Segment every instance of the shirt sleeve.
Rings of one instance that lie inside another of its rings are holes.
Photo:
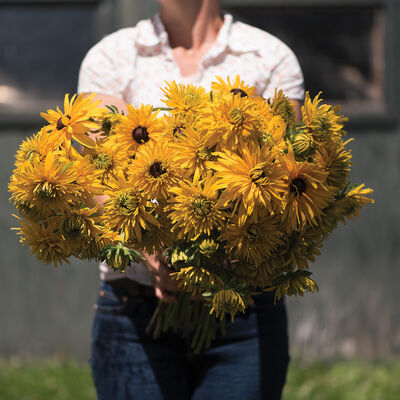
[[[126,30],[121,30],[105,37],[93,47],[89,51],[84,58],[80,68],[77,93],[85,92],[98,93],[124,98],[124,93],[133,74],[133,60],[135,48],[131,39],[130,31]]]
[[[289,99],[300,100],[304,100],[304,80],[302,70],[297,58],[290,48],[282,43],[281,49],[282,55],[279,60],[271,72],[270,81],[262,96],[265,98],[270,98],[274,96],[275,89],[282,89],[285,94]]]

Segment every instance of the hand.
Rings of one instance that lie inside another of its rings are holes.
[[[169,276],[172,271],[171,268],[168,267],[165,258],[161,254],[155,253],[151,255],[143,252],[142,254],[145,259],[144,262],[152,274],[153,276],[153,285],[155,288],[155,294],[158,298],[167,303],[173,303],[178,301],[177,297],[170,294],[169,291],[180,291],[175,280]]]

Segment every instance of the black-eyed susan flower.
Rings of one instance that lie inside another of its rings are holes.
[[[332,135],[337,136],[341,136],[345,134],[345,131],[343,130],[344,124],[348,119],[338,114],[339,108],[324,104],[320,104],[323,100],[319,98],[321,91],[312,101],[310,97],[309,93],[307,91],[304,105],[301,107],[303,122],[307,130],[313,137],[316,142],[323,142],[329,139]]]
[[[70,164],[66,164],[60,161],[56,153],[49,153],[43,161],[35,160],[31,163],[27,163],[21,169],[17,169],[11,178],[9,185],[9,191],[12,193],[11,200],[18,204],[28,204],[32,207],[41,215],[49,215],[60,211],[69,210],[69,204],[77,202],[84,192],[84,188],[77,184],[77,170]]]
[[[157,141],[161,134],[163,129],[163,123],[161,118],[158,118],[158,111],[153,111],[153,107],[149,105],[142,105],[139,107],[134,107],[128,104],[128,114],[125,116],[121,115],[119,118],[119,124],[115,127],[116,133],[116,139],[125,147],[127,151],[134,155],[142,145]]]
[[[326,184],[328,172],[317,165],[306,162],[297,162],[292,149],[289,149],[287,156],[283,158],[283,165],[287,172],[287,187],[285,205],[283,213],[282,224],[283,230],[288,233],[301,230],[307,225],[316,225],[321,216],[323,209],[327,207],[333,199],[335,190]]]
[[[170,198],[170,190],[175,186],[179,184],[183,177],[184,171],[181,166],[175,150],[170,146],[163,143],[151,143],[142,147],[129,167],[128,173],[131,184],[149,198],[159,200]]]
[[[226,205],[229,201],[239,200],[244,207],[240,211],[241,217],[244,221],[247,215],[251,215],[256,207],[263,207],[272,213],[281,208],[282,196],[285,190],[285,181],[286,173],[284,169],[280,167],[279,154],[273,149],[265,146],[261,147],[257,144],[249,143],[249,145],[243,145],[240,150],[240,155],[228,151],[216,153],[218,157],[217,161],[209,163],[210,167],[215,171],[215,175],[218,180],[218,188],[224,189],[220,197],[219,202]]]
[[[304,296],[304,293],[309,292],[315,292],[320,290],[317,284],[314,280],[310,278],[311,272],[303,270],[301,271],[299,270],[294,272],[289,272],[276,280],[273,287],[271,287],[271,290],[275,290],[275,300],[280,300],[284,295],[291,296]]]
[[[199,294],[204,291],[209,290],[211,286],[215,286],[222,287],[224,283],[222,279],[217,275],[215,273],[211,272],[204,268],[190,266],[188,267],[182,268],[177,272],[171,273],[170,276],[177,281],[177,286],[181,289],[194,295]]]
[[[212,92],[217,96],[230,94],[229,95],[244,97],[254,97],[256,94],[256,88],[251,86],[246,85],[237,74],[233,80],[228,76],[225,82],[221,77],[217,76],[216,81],[212,82]]]
[[[212,146],[217,145],[218,148],[236,149],[244,143],[258,140],[260,123],[259,115],[254,103],[246,97],[234,96],[224,96],[210,104],[205,114],[206,116],[204,121],[209,127],[210,131],[207,138],[207,145]]]
[[[33,162],[34,160],[38,160],[42,161],[48,153],[52,152],[56,152],[59,148],[62,142],[62,137],[53,134],[51,128],[47,127],[43,127],[39,132],[31,137],[24,140],[17,151],[15,165],[18,167],[27,162]]]
[[[61,111],[57,106],[57,111],[51,110],[47,110],[47,113],[41,113],[41,116],[49,122],[49,128],[52,128],[54,134],[62,137],[64,144],[68,146],[70,145],[71,139],[75,139],[77,142],[86,147],[93,147],[94,143],[87,134],[91,129],[98,130],[98,125],[93,120],[100,112],[98,106],[102,101],[93,101],[95,94],[93,94],[88,97],[84,97],[84,93],[80,94],[77,98],[75,94],[69,101],[69,94],[66,94],[64,100],[64,111]]]
[[[192,177],[195,181],[201,178],[205,178],[210,169],[208,163],[210,161],[216,160],[216,157],[214,153],[215,149],[206,144],[207,128],[201,128],[195,129],[188,127],[185,131],[185,135],[181,137],[180,141],[174,145],[174,149],[176,149],[177,158],[179,159],[182,166],[185,170],[185,176]]]
[[[341,190],[345,187],[348,182],[348,179],[352,163],[351,162],[352,155],[350,150],[347,150],[345,146],[353,139],[351,139],[343,143],[342,140],[335,139],[337,140],[331,140],[327,146],[320,146],[314,158],[315,162],[328,172],[327,180],[327,184]]]
[[[136,189],[132,182],[126,179],[124,175],[120,175],[108,182],[109,189],[105,190],[105,194],[110,197],[105,201],[104,206],[103,221],[106,227],[115,231],[124,233],[125,240],[129,241],[132,237],[136,237],[140,242],[142,237],[142,230],[148,229],[150,225],[160,226],[153,214],[154,206],[149,200],[140,190]]]
[[[173,230],[177,231],[178,237],[188,238],[193,240],[197,238],[202,234],[210,235],[212,230],[222,227],[226,218],[226,213],[223,212],[222,205],[217,205],[218,197],[218,189],[216,184],[216,180],[210,173],[204,181],[182,181],[179,185],[172,188],[171,191],[175,196],[171,198],[168,208],[169,212],[169,217],[173,224]]]
[[[20,227],[16,229],[21,237],[20,241],[24,245],[30,246],[31,253],[35,255],[38,260],[48,264],[54,264],[56,267],[64,262],[69,263],[68,257],[71,255],[73,250],[69,241],[65,240],[55,225],[46,223],[38,223],[24,219],[18,218]]]
[[[166,88],[161,89],[167,99],[161,99],[168,107],[172,108],[172,113],[181,113],[185,114],[188,113],[195,114],[204,109],[207,104],[208,96],[204,88],[190,84],[188,85],[178,84],[174,81],[170,82],[166,82]]]
[[[253,265],[259,265],[270,256],[275,249],[283,243],[281,237],[280,222],[279,217],[269,215],[263,211],[251,213],[244,224],[240,224],[237,217],[224,229],[220,235],[220,240],[224,242],[226,251],[232,258],[247,262]]]

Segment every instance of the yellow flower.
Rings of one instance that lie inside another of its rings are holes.
[[[208,96],[204,88],[190,84],[188,85],[178,84],[174,81],[170,82],[166,82],[166,88],[161,89],[166,97],[166,100],[162,100],[167,106],[173,108],[172,113],[188,113],[195,114],[203,109],[207,104]]]
[[[115,245],[121,242],[122,240],[121,236],[117,233],[102,226],[98,226],[101,231],[99,235],[93,236],[89,236],[80,241],[80,246],[74,250],[74,255],[80,259],[93,260],[99,261],[99,255],[101,250],[105,246],[113,244]]]
[[[274,96],[271,103],[271,111],[274,115],[278,115],[282,117],[282,118],[289,127],[292,127],[296,125],[296,116],[295,111],[293,105],[290,101],[284,94],[282,90],[275,89]]]
[[[61,137],[53,133],[49,127],[43,127],[38,133],[31,137],[23,141],[19,147],[16,156],[16,161],[15,165],[18,167],[27,162],[31,163],[35,160],[39,160],[42,161],[48,153],[57,151],[61,143],[62,139]]]
[[[101,109],[101,113],[99,117],[99,128],[102,134],[103,135],[107,137],[114,135],[116,132],[116,127],[120,124],[120,120],[121,114],[110,112],[109,110],[105,109]]]
[[[319,146],[318,151],[314,159],[315,162],[328,171],[327,184],[341,190],[346,186],[350,172],[352,155],[350,150],[346,150],[345,146],[351,141],[351,139],[343,143],[341,139],[330,141],[329,145],[325,146]]]
[[[120,123],[116,127],[116,139],[125,147],[125,151],[130,152],[134,155],[142,145],[157,141],[161,134],[163,129],[163,124],[162,119],[158,118],[157,117],[158,112],[153,112],[153,107],[149,105],[142,105],[136,108],[128,104],[128,116],[123,116],[121,115],[119,119]]]
[[[204,268],[198,268],[191,266],[180,269],[178,272],[176,272],[169,275],[177,281],[177,286],[181,289],[192,294],[192,295],[196,295],[204,291],[209,290],[212,285],[223,287],[223,283],[222,279],[217,275],[209,271]]]
[[[259,115],[254,102],[245,97],[235,96],[224,96],[210,103],[209,107],[205,113],[204,123],[210,126],[210,132],[207,139],[207,144],[211,147],[217,145],[221,148],[235,149],[243,143],[250,141],[257,141],[259,134],[260,120]]]
[[[233,219],[232,223],[227,226],[222,232],[220,236],[220,240],[225,241],[225,249],[231,257],[256,266],[260,265],[264,260],[268,258],[277,247],[282,244],[279,218],[275,216],[271,216],[262,212],[253,212],[244,224],[239,224],[238,219]]]
[[[173,223],[173,230],[178,232],[178,237],[187,237],[194,240],[202,234],[210,235],[212,230],[222,227],[224,223],[226,215],[221,209],[221,206],[217,204],[218,196],[218,190],[216,184],[216,180],[209,174],[205,181],[182,181],[179,186],[172,188],[171,191],[176,196],[170,199],[170,205],[168,206],[169,216]]]
[[[20,242],[24,245],[30,246],[31,253],[35,255],[37,259],[47,264],[53,263],[56,267],[64,262],[69,263],[68,258],[71,254],[72,250],[68,241],[64,240],[61,234],[57,230],[56,226],[45,223],[37,223],[19,218],[20,227],[16,229],[21,236],[22,235]]]
[[[287,193],[282,223],[284,231],[288,233],[301,230],[307,225],[316,225],[321,217],[322,211],[332,202],[334,192],[331,187],[326,185],[327,171],[323,170],[317,165],[306,162],[296,162],[293,151],[290,147],[287,156],[283,158],[284,162],[283,164],[287,171],[288,178],[287,185]]]
[[[151,143],[141,148],[136,155],[135,160],[130,164],[128,172],[130,181],[133,186],[150,198],[159,200],[169,198],[171,188],[179,183],[182,179],[184,172],[177,159],[176,152],[170,147],[162,143]]]
[[[103,222],[107,228],[119,232],[123,232],[126,241],[130,240],[134,235],[140,242],[142,238],[142,230],[148,229],[151,225],[160,226],[153,214],[154,206],[135,186],[132,182],[128,180],[122,174],[114,179],[109,181],[108,186],[111,188],[104,193],[110,198],[105,201],[104,206]]]
[[[314,280],[309,277],[311,273],[307,271],[297,271],[293,272],[290,272],[283,276],[278,279],[275,284],[271,289],[275,291],[275,300],[279,300],[281,298],[286,295],[289,296],[297,295],[303,296],[307,292],[314,292],[319,291],[318,285]]]
[[[167,141],[175,142],[179,142],[184,139],[187,134],[187,130],[189,129],[193,131],[197,124],[198,120],[193,114],[189,113],[181,113],[177,112],[170,115],[164,116],[163,121],[164,121],[163,136]]]
[[[319,98],[321,91],[312,101],[307,91],[304,106],[301,108],[303,120],[307,130],[313,137],[316,142],[323,142],[327,140],[332,136],[341,136],[345,134],[343,130],[344,123],[348,119],[338,114],[339,108],[324,104],[320,105],[323,100]]]
[[[212,239],[208,238],[209,239],[203,239],[200,244],[199,246],[199,250],[201,254],[208,258],[212,257],[217,251],[219,247],[219,243]]]
[[[82,208],[71,209],[64,214],[51,217],[48,219],[53,225],[58,227],[60,232],[66,240],[70,240],[74,242],[78,242],[88,237],[94,237],[99,236],[102,232],[100,225],[100,218],[97,214],[97,207],[92,208],[86,207],[80,207]]]
[[[311,135],[308,135],[304,133],[298,133],[295,137],[292,144],[295,157],[296,161],[305,161],[309,159],[316,151],[316,147],[313,140]]]
[[[206,143],[206,137],[207,131],[205,127],[199,127],[199,129],[194,129],[188,126],[185,130],[185,135],[181,137],[180,141],[174,145],[174,149],[176,149],[177,158],[178,158],[182,166],[186,171],[186,176],[193,176],[194,180],[207,177],[206,176],[210,170],[208,166],[208,161],[216,160],[216,156],[213,153],[214,148],[209,147]]]
[[[335,206],[341,208],[344,216],[348,217],[349,219],[353,221],[355,217],[360,217],[360,212],[359,212],[363,205],[374,204],[374,200],[365,196],[372,194],[373,190],[369,188],[364,188],[364,184],[355,187],[348,192],[345,197],[340,199],[335,202]],[[344,219],[341,221],[345,222]]]
[[[238,95],[241,97],[252,97],[256,95],[256,89],[257,88],[245,85],[244,81],[241,80],[239,75],[236,75],[235,79],[232,82],[229,76],[228,76],[225,81],[219,76],[216,77],[217,82],[212,82],[212,88],[213,94],[220,95],[224,95],[229,94],[234,95]]]
[[[71,165],[60,162],[56,153],[49,153],[43,162],[36,160],[31,163],[24,165],[22,169],[16,170],[9,184],[9,191],[12,193],[11,200],[19,204],[25,203],[35,208],[40,215],[49,215],[58,211],[69,210],[69,203],[78,201],[84,192],[84,188],[77,184],[77,169]]]
[[[49,128],[53,129],[53,134],[61,136],[65,145],[68,147],[70,145],[71,139],[75,139],[77,142],[86,147],[92,147],[96,144],[88,137],[87,132],[93,129],[98,130],[98,125],[89,119],[95,117],[101,112],[97,108],[101,101],[93,101],[95,94],[85,98],[83,93],[77,97],[74,95],[69,101],[69,94],[66,94],[64,100],[64,113],[57,106],[57,111],[51,110],[47,110],[47,113],[41,113],[41,116],[47,120],[50,124]]]
[[[102,184],[106,184],[108,180],[112,177],[122,173],[127,165],[129,159],[126,150],[123,145],[106,139],[105,141],[97,142],[95,147],[90,149],[84,149],[81,155],[85,156],[94,167],[96,176],[98,175]]]
[[[212,308],[209,314],[215,313],[216,317],[222,320],[225,316],[225,314],[230,314],[232,323],[234,320],[234,316],[238,313],[244,313],[246,306],[245,302],[240,293],[239,293],[232,289],[222,289],[217,292],[213,297],[212,302]]]
[[[141,238],[133,237],[127,244],[133,248],[143,250],[147,253],[152,254],[156,252],[162,253],[166,248],[172,246],[174,241],[176,238],[172,231],[172,225],[170,220],[162,210],[162,206],[159,205],[155,207],[154,216],[158,223],[157,225],[149,224],[146,229],[142,229],[142,233]]]
[[[282,196],[285,190],[285,170],[279,166],[279,154],[273,150],[265,146],[261,148],[256,144],[249,143],[249,145],[243,145],[240,150],[242,156],[228,151],[215,153],[219,156],[216,162],[210,162],[209,165],[216,171],[215,175],[218,179],[218,187],[224,190],[220,197],[220,203],[226,204],[237,199],[242,202],[245,210],[240,210],[241,216],[245,220],[246,215],[250,215],[256,207],[262,206],[271,212],[281,209],[281,204]]]

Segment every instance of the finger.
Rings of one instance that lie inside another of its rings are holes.
[[[178,301],[177,297],[174,296],[169,294],[164,290],[159,287],[156,287],[155,289],[155,293],[156,297],[157,297],[166,303],[175,303]]]

